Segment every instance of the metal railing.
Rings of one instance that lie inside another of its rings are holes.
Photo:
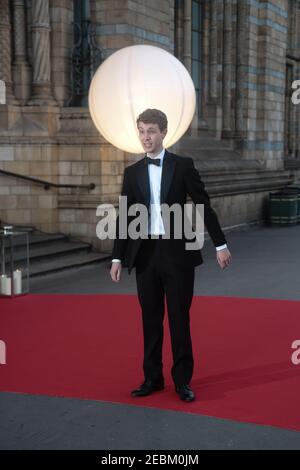
[[[3,174],[7,176],[17,177],[27,181],[29,181],[33,182],[37,184],[43,185],[45,190],[49,190],[51,188],[49,187],[62,188],[80,188],[85,189],[92,190],[96,187],[94,183],[84,184],[58,184],[37,178],[21,174],[0,169],[0,174]]]

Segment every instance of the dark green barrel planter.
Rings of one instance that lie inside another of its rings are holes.
[[[297,223],[300,223],[300,186],[292,186],[285,188],[282,190],[283,194],[288,195],[292,195],[297,197]]]
[[[270,207],[270,221],[272,225],[286,225],[284,226],[296,225],[300,220],[300,190],[296,188],[286,188],[276,193],[269,193]]]

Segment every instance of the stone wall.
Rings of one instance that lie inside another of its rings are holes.
[[[141,155],[131,155],[114,148],[99,135],[92,123],[87,107],[71,107],[71,58],[73,42],[73,0],[0,1],[0,49],[6,53],[0,55],[0,77],[7,85],[7,104],[0,106],[0,169],[43,179],[60,184],[96,184],[95,189],[45,188],[10,176],[0,175],[0,219],[9,223],[32,225],[46,232],[62,232],[92,243],[99,250],[110,251],[112,242],[98,240],[96,236],[96,207],[103,202],[117,206],[125,166],[139,159]],[[300,2],[284,0],[261,1],[257,0],[204,0],[202,9],[202,104],[185,137],[169,150],[193,157],[210,194],[224,228],[262,221],[266,216],[268,192],[283,186],[299,176],[300,123],[300,106],[291,108],[289,135],[291,151],[287,156],[285,147],[286,87],[286,66],[292,64],[294,79],[300,78]],[[136,44],[153,44],[175,54],[191,73],[191,16],[192,0],[90,0],[90,17],[95,33],[95,43],[101,49],[102,60],[121,47]]]

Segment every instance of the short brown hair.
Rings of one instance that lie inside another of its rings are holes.
[[[147,124],[153,123],[154,124],[158,124],[158,126],[161,132],[165,130],[167,127],[168,123],[166,114],[161,111],[157,109],[152,109],[148,108],[139,115],[136,121],[137,127],[139,123],[139,122],[143,122]]]

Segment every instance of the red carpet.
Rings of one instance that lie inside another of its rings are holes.
[[[0,390],[27,393],[101,400],[208,415],[223,418],[300,430],[300,365],[293,365],[291,361],[291,343],[300,338],[300,303],[296,301],[283,301],[220,297],[194,297],[191,313],[191,326],[195,363],[192,385],[196,395],[196,401],[192,403],[181,402],[175,393],[170,373],[172,363],[167,314],[165,318],[164,368],[166,389],[144,398],[130,398],[130,390],[140,384],[143,379],[142,368],[142,330],[139,306],[135,295],[29,295],[14,299],[0,299],[0,339],[6,343],[6,365],[0,365]]]

